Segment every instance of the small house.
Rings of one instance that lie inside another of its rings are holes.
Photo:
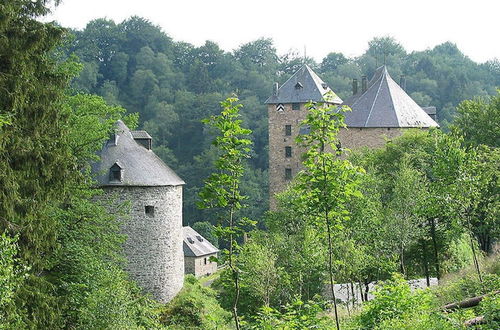
[[[212,256],[216,257],[219,250],[212,244],[189,226],[183,227],[183,242],[185,274],[192,274],[197,277],[206,276],[216,272],[217,270],[217,264],[215,261],[211,261],[210,258]]]

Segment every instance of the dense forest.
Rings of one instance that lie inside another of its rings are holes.
[[[73,31],[34,19],[47,14],[51,0],[6,0],[0,6],[0,329],[341,329],[458,329],[472,326],[497,330],[500,324],[500,266],[498,256],[500,195],[500,64],[496,59],[483,64],[474,63],[449,42],[425,51],[408,53],[391,37],[374,38],[362,56],[352,59],[332,52],[320,63],[292,54],[278,55],[270,39],[259,39],[228,53],[209,40],[201,48],[174,40],[144,18],[132,17],[119,24],[102,18],[89,23],[83,31]],[[154,138],[154,151],[187,182],[184,193],[184,223],[193,225],[222,250],[217,261],[226,266],[212,278],[200,280],[187,275],[183,290],[169,303],[161,305],[143,294],[125,271],[121,246],[126,238],[119,233],[120,223],[99,201],[89,166],[120,118],[130,127],[146,129]],[[343,99],[350,95],[352,79],[371,74],[384,62],[393,76],[406,75],[408,93],[422,106],[436,105],[442,130],[411,130],[379,149],[354,152],[347,157],[338,157],[337,132],[343,125],[343,115],[331,108],[310,104],[305,123],[311,130],[296,141],[304,146],[303,170],[279,199],[279,209],[268,212],[267,179],[267,123],[265,102],[275,81],[282,83],[305,62],[315,69]],[[420,278],[430,284],[431,278],[440,279],[438,288],[412,291],[406,280]],[[347,301],[336,299],[333,283],[350,285]]]
[[[305,59],[294,53],[277,54],[271,39],[261,39],[242,45],[233,52],[224,51],[212,40],[199,47],[180,41],[174,41],[167,34],[144,18],[133,17],[120,23],[105,19],[92,20],[82,31],[72,31],[64,51],[68,55],[75,54],[84,66],[82,71],[72,84],[74,90],[102,96],[108,104],[119,105],[131,113],[139,112],[140,128],[147,130],[153,137],[154,151],[186,181],[184,205],[184,224],[210,220],[210,216],[196,207],[196,199],[204,180],[213,169],[214,153],[210,146],[211,136],[200,121],[219,111],[219,101],[233,93],[237,94],[243,106],[242,114],[245,127],[252,130],[253,153],[243,180],[244,191],[249,197],[247,215],[255,219],[260,219],[268,206],[267,177],[268,156],[267,109],[264,101],[271,95],[274,82],[283,83],[305,62],[318,73],[341,98],[346,98],[352,94],[352,79],[366,75],[369,79],[379,65],[385,62],[392,76],[398,80],[401,74],[406,76],[407,91],[420,106],[437,106],[438,120],[445,130],[452,118],[456,107],[460,101],[478,96],[495,95],[495,86],[500,86],[500,64],[497,59],[481,64],[474,63],[452,43],[445,43],[425,51],[409,53],[391,37],[376,38],[369,43],[367,51],[358,58],[349,58],[333,50],[319,64],[309,57]]]

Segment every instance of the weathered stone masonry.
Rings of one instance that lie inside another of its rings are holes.
[[[182,245],[182,186],[132,187],[102,187],[105,192],[103,199],[107,201],[111,213],[116,213],[116,207],[125,202],[130,202],[130,213],[122,221],[122,233],[128,236],[124,246],[124,252],[127,258],[126,270],[135,281],[147,292],[151,293],[155,299],[161,302],[168,302],[181,290],[183,283],[184,265]],[[152,206],[153,214],[146,214],[146,206]]]

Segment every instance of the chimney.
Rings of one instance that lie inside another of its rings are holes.
[[[352,91],[353,95],[356,95],[358,92],[358,83],[357,79],[353,79],[352,86]]]
[[[405,91],[406,91],[406,79],[404,75],[401,75],[400,78],[400,84],[399,84],[401,88]]]
[[[273,96],[277,96],[278,94],[278,90],[279,86],[277,82],[275,82],[273,86]]]
[[[366,92],[367,90],[367,79],[366,75],[363,75],[362,78],[362,93]]]

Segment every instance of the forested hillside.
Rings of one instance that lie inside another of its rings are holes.
[[[120,23],[105,19],[92,20],[83,31],[71,31],[75,37],[68,39],[64,51],[67,55],[76,54],[85,67],[71,85],[78,91],[101,95],[108,103],[122,106],[130,113],[138,112],[140,116],[140,128],[147,130],[153,137],[153,150],[186,181],[184,205],[184,224],[210,220],[207,212],[196,208],[195,203],[203,181],[213,169],[211,164],[216,154],[210,145],[211,137],[200,121],[219,111],[219,101],[236,92],[244,106],[242,112],[244,125],[252,130],[253,154],[242,184],[250,206],[245,212],[250,218],[259,219],[267,208],[268,199],[267,192],[267,111],[263,101],[271,94],[273,82],[282,83],[306,61],[343,99],[351,94],[352,79],[367,75],[369,79],[376,68],[385,61],[392,76],[396,79],[402,74],[406,76],[407,92],[422,106],[436,105],[439,123],[446,129],[459,102],[477,96],[495,94],[495,86],[500,86],[500,62],[495,60],[482,64],[475,63],[466,56],[452,43],[445,43],[429,50],[409,53],[393,39],[388,37],[376,38],[369,43],[367,51],[358,58],[350,58],[335,52],[335,47],[319,64],[308,58],[304,59],[294,53],[277,54],[271,39],[261,39],[242,45],[233,52],[223,51],[216,43],[209,41],[199,47],[180,41],[175,41],[158,27],[139,17],[132,17]]]

